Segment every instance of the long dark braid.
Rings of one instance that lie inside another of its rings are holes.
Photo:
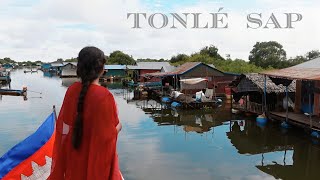
[[[77,68],[77,76],[81,79],[82,83],[82,88],[79,96],[77,108],[77,114],[73,129],[72,140],[72,144],[75,149],[79,148],[81,144],[83,135],[83,115],[85,98],[89,88],[92,82],[99,77],[99,76],[102,72],[104,68],[104,65],[106,61],[104,54],[101,50],[95,47],[85,47],[79,52]]]

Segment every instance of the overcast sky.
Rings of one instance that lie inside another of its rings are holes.
[[[76,57],[81,48],[88,45],[93,45],[102,49],[106,55],[115,50],[121,50],[131,55],[135,58],[169,58],[173,55],[180,53],[190,54],[197,51],[202,47],[212,44],[218,47],[221,55],[231,54],[231,58],[239,58],[247,60],[251,49],[256,42],[274,40],[280,42],[284,47],[289,57],[305,54],[308,50],[319,49],[320,35],[320,25],[319,21],[320,13],[320,2],[316,0],[247,0],[240,1],[236,0],[221,0],[217,1],[211,0],[166,0],[74,0],[0,0],[0,58],[10,57],[19,61],[26,60],[33,60],[52,61],[58,58],[65,58]],[[176,29],[169,29],[172,24],[171,12],[182,13],[204,13],[200,20],[200,25],[204,25],[208,20],[211,24],[209,13],[216,13],[220,7],[224,8],[221,12],[228,13],[228,29],[191,29],[193,18],[188,18],[189,28],[185,29],[181,25]],[[283,13],[300,13],[303,17],[302,21],[293,24],[294,29],[247,29],[247,17],[248,13],[262,13],[263,26],[273,12],[282,26],[286,27],[286,17]],[[133,29],[133,17],[127,19],[127,14],[133,12],[147,13],[147,16],[157,12],[167,14],[169,18],[168,28],[154,29],[147,25],[146,20],[141,19],[142,29]]]

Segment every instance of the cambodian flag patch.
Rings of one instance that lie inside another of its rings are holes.
[[[55,135],[55,118],[56,120],[55,112],[52,112],[44,122],[37,130],[37,131],[16,145],[6,153],[0,158],[0,179],[4,180],[21,179],[35,180],[36,179],[46,179],[49,177],[51,170],[52,154]]]

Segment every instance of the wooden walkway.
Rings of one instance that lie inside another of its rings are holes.
[[[258,115],[262,114],[263,113],[263,109],[261,104],[256,103],[252,102],[247,102],[249,103],[241,105],[239,104],[232,104],[232,108],[238,110],[242,111],[243,112],[247,112],[252,113]]]
[[[311,118],[311,122],[309,116],[305,116],[307,115],[297,113],[289,112],[288,115],[288,121],[293,124],[304,127],[308,128],[312,127],[311,128],[316,130],[320,130],[320,118],[318,117],[312,116]],[[285,121],[286,119],[286,112],[273,112],[273,111],[269,113],[269,117],[274,119],[276,120]]]

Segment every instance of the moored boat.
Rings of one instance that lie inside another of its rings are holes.
[[[0,95],[4,95],[17,96],[27,96],[27,88],[25,87],[21,90],[5,89],[0,89]]]

